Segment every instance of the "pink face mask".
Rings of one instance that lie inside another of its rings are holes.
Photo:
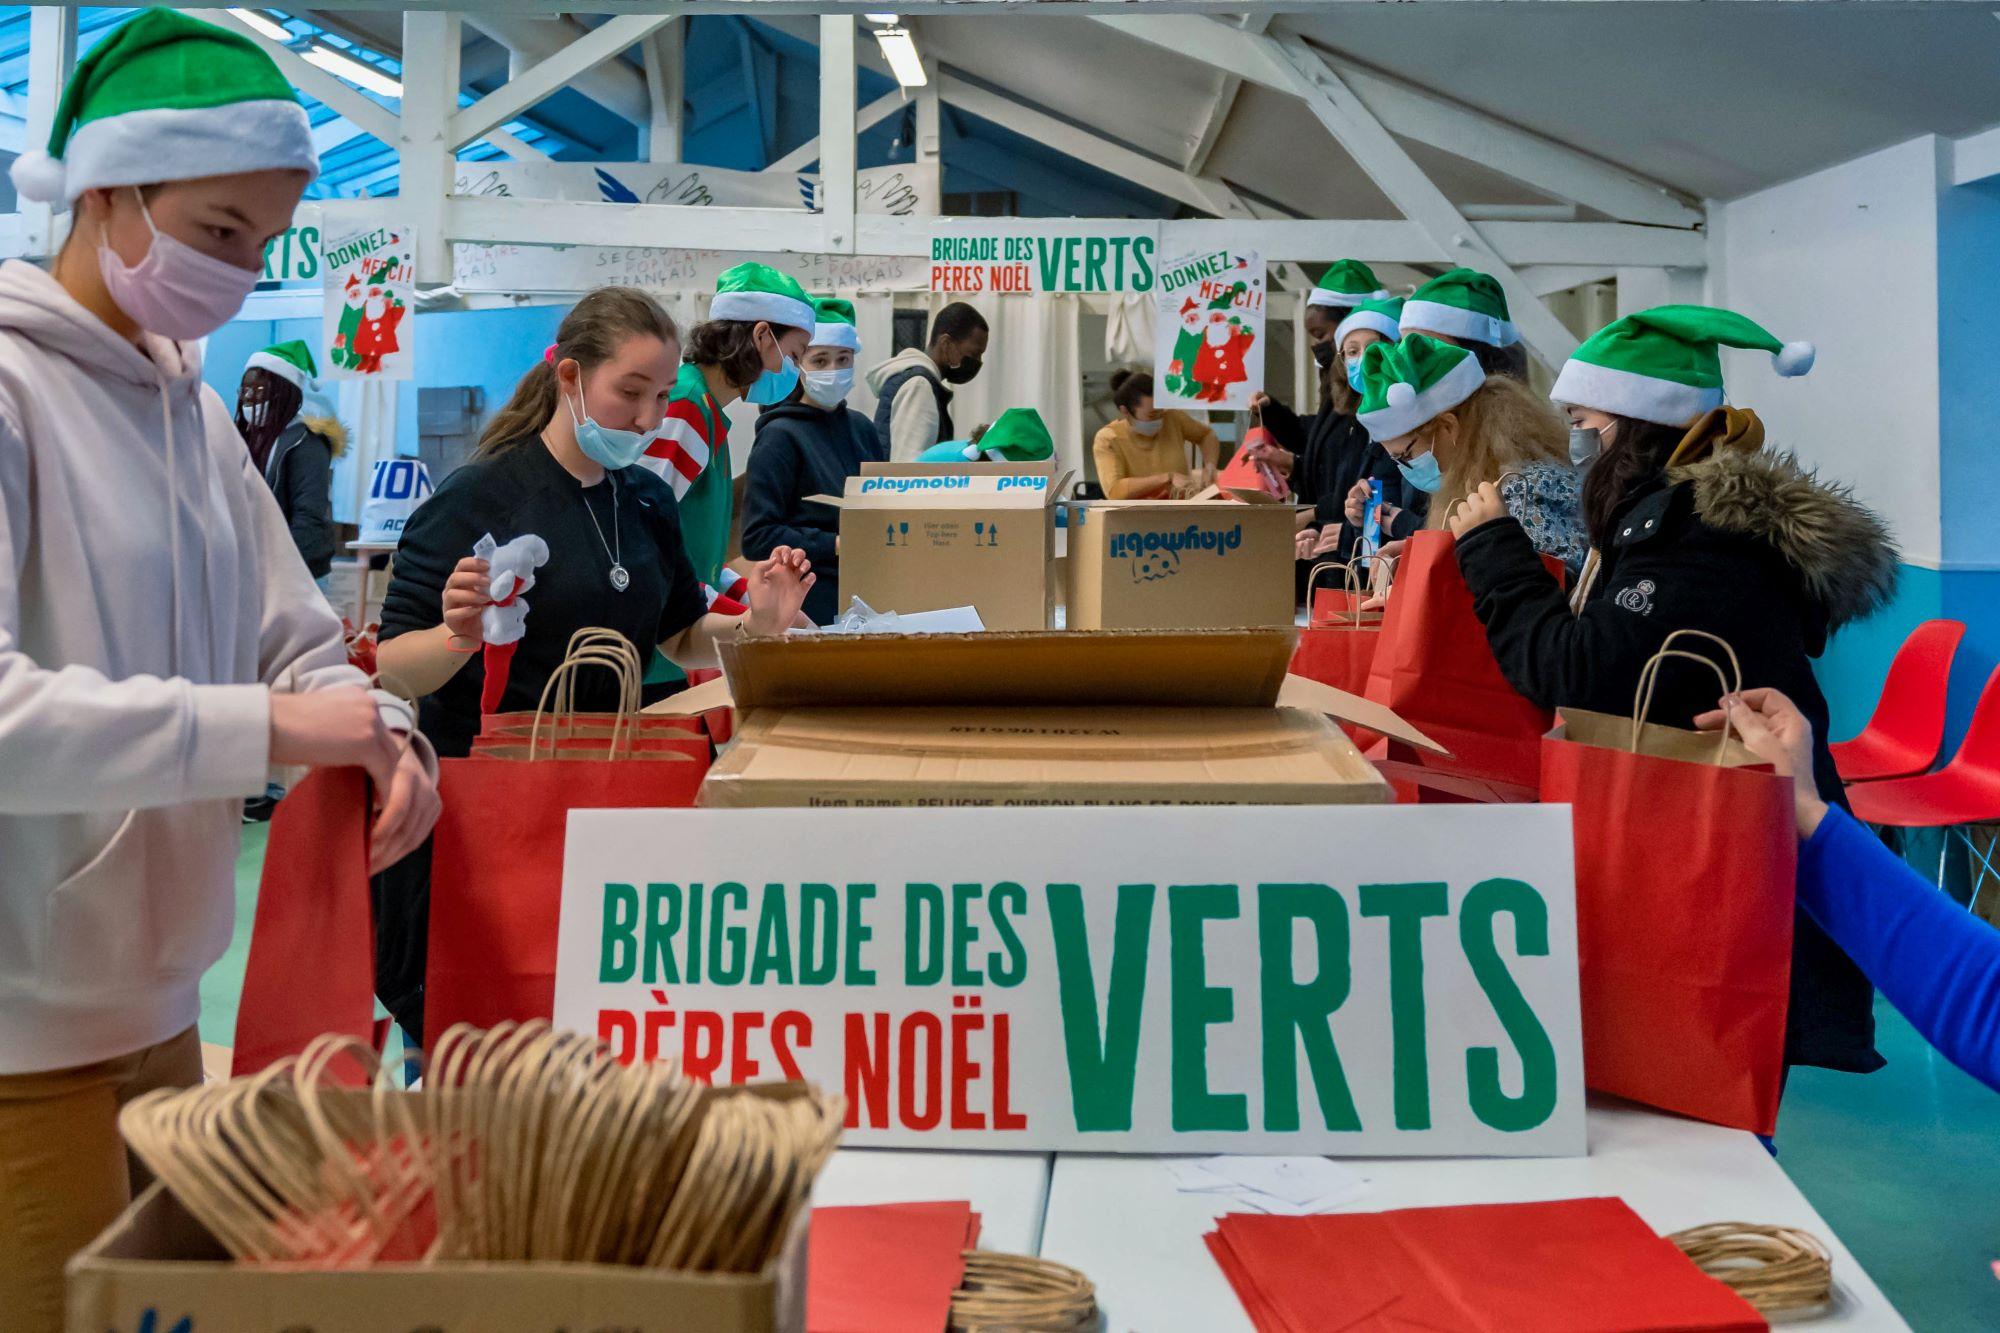
[[[140,206],[152,236],[148,253],[137,266],[127,266],[104,237],[98,248],[99,265],[110,296],[124,312],[145,330],[176,340],[189,341],[206,337],[234,317],[262,275],[258,269],[247,270],[211,257],[157,230],[141,195]]]

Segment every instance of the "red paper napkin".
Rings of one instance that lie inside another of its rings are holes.
[[[1748,1303],[1705,1274],[1617,1198],[1596,1198],[1525,1204],[1476,1205],[1301,1217],[1228,1214],[1205,1240],[1260,1333],[1504,1333],[1531,1328],[1540,1333],[1631,1333],[1668,1328],[1680,1333],[1755,1333],[1769,1326]]]
[[[963,1280],[963,1250],[976,1246],[981,1220],[965,1201],[815,1208],[811,1215],[806,1319],[807,1333],[942,1333],[949,1321],[950,1297]]]

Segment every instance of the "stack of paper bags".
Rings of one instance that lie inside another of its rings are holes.
[[[1763,1317],[1726,1286],[1705,1274],[1617,1198],[1592,1198],[1540,1203],[1452,1206],[1375,1213],[1294,1217],[1230,1214],[1205,1239],[1259,1333],[1620,1333],[1670,1329],[1680,1333],[1748,1333],[1769,1328]]]
[[[942,1333],[949,1322],[952,1296],[964,1279],[963,1251],[976,1247],[981,1220],[966,1201],[814,1208],[811,1216],[806,1318],[807,1333]]]

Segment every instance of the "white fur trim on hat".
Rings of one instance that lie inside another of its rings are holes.
[[[716,295],[711,302],[710,319],[767,323],[810,330],[817,326],[816,313],[810,303],[780,293],[770,292],[729,292]]]
[[[1721,388],[1702,388],[1571,358],[1564,365],[1550,393],[1553,401],[1669,426],[1685,426],[1703,413],[1721,405],[1725,397]]]
[[[1400,338],[1398,322],[1381,311],[1355,309],[1338,324],[1334,337],[1335,347],[1343,343],[1350,332],[1365,329],[1375,331],[1391,342],[1397,342]]]
[[[1477,313],[1461,307],[1428,301],[1410,300],[1405,304],[1400,317],[1401,327],[1407,331],[1440,333],[1453,338],[1465,338],[1498,347],[1511,345],[1519,338],[1513,323]]]
[[[811,346],[843,348],[859,352],[860,344],[857,327],[849,323],[836,321],[814,325]]]
[[[261,369],[297,386],[303,391],[313,391],[318,382],[307,375],[299,366],[261,350],[247,360],[245,369]]]
[[[1484,384],[1486,375],[1474,356],[1468,355],[1439,379],[1421,393],[1404,383],[1391,384],[1387,394],[1389,405],[1375,412],[1358,414],[1356,418],[1367,430],[1372,440],[1379,443],[1409,434],[1440,414],[1461,404]],[[1397,393],[1398,389],[1409,391],[1407,396]]]
[[[1310,291],[1306,304],[1325,308],[1340,309],[1350,308],[1364,301],[1386,300],[1389,294],[1384,288],[1364,293],[1344,293],[1321,287],[1315,287]]]
[[[271,99],[194,109],[151,108],[86,122],[69,136],[63,158],[63,201],[71,203],[87,189],[151,184],[270,169],[298,169],[316,178],[320,169],[305,108],[295,102]]]

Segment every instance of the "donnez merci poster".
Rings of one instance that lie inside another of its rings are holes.
[[[1571,838],[1567,808],[1523,805],[1189,809],[836,810],[575,811],[568,826],[554,1021],[604,1038],[624,1058],[677,1058],[692,1075],[719,1083],[802,1077],[849,1098],[847,1144],[964,1149],[1433,1155],[1573,1155],[1585,1151]]]

